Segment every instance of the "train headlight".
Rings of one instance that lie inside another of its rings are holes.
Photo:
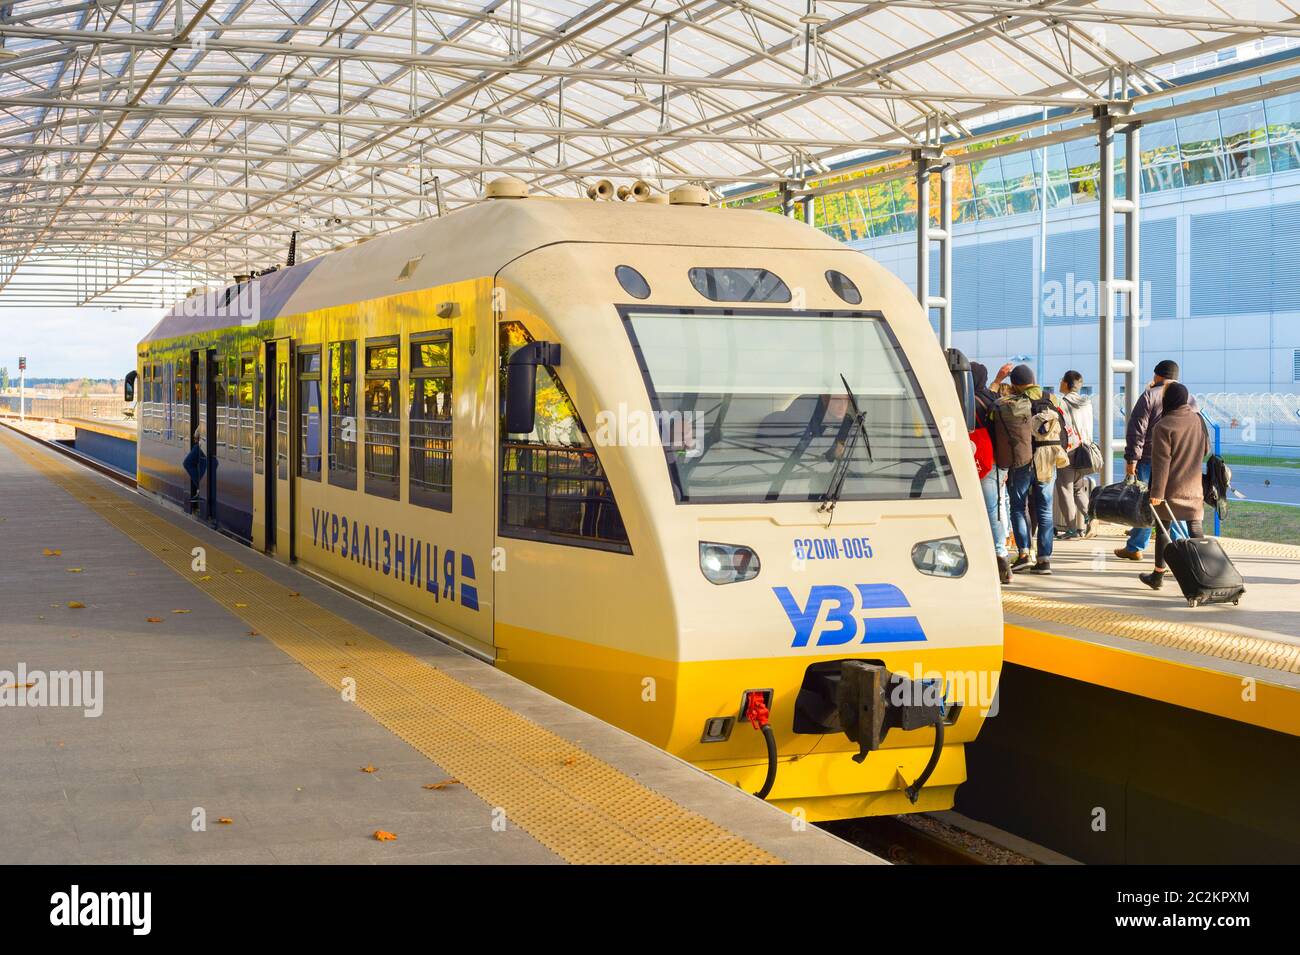
[[[968,566],[968,560],[959,537],[946,538],[918,543],[912,549],[911,553],[914,564],[919,571],[928,575],[957,578],[964,575]]]
[[[750,547],[709,542],[699,542],[699,562],[702,573],[712,584],[719,585],[748,580],[756,577],[760,569],[760,562],[757,554]]]

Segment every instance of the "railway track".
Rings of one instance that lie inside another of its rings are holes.
[[[867,817],[823,823],[822,828],[897,865],[1039,865],[1039,860],[1026,855],[1017,849],[964,829],[950,821],[937,819],[933,814],[920,813],[912,815]]]
[[[33,442],[55,451],[132,489],[137,488],[137,482],[135,477],[77,451],[71,446],[58,441],[51,441],[33,434],[0,417],[0,423],[11,431]]]

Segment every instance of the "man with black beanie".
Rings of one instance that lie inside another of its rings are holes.
[[[1178,380],[1180,371],[1178,363],[1170,359],[1164,359],[1155,366],[1153,380],[1137,401],[1128,417],[1126,431],[1125,466],[1126,479],[1133,478],[1145,483],[1150,483],[1152,468],[1152,445],[1150,439],[1156,423],[1162,417],[1162,404],[1165,385]],[[1134,528],[1130,533],[1124,547],[1115,550],[1115,557],[1139,562],[1152,534],[1151,528]],[[1099,434],[1104,438],[1109,436],[1108,423],[1103,423]],[[1189,399],[1190,407],[1195,410],[1195,399]],[[1109,449],[1103,446],[1103,451],[1109,454]]]

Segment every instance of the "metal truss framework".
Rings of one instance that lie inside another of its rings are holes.
[[[1044,113],[1092,118],[1163,94],[1180,66],[1208,53],[1300,38],[1300,15],[1281,0],[882,0],[876,2],[699,0],[478,0],[474,2],[407,0],[0,0],[0,305],[160,305],[196,286],[282,263],[291,231],[307,256],[477,201],[485,177],[513,173],[542,193],[581,196],[591,178],[644,178],[660,189],[691,180],[761,206],[786,205],[845,186],[816,184],[834,164],[884,152],[943,168],[939,153],[979,141],[973,129],[997,121],[1031,132]]]

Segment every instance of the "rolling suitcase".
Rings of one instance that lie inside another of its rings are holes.
[[[1190,606],[1229,602],[1236,605],[1245,591],[1243,579],[1220,544],[1216,537],[1193,538],[1184,535],[1175,540],[1170,538],[1164,552],[1165,562],[1177,581]],[[1169,534],[1153,506],[1151,510],[1157,524],[1168,538]],[[1170,507],[1171,529],[1177,525]]]

